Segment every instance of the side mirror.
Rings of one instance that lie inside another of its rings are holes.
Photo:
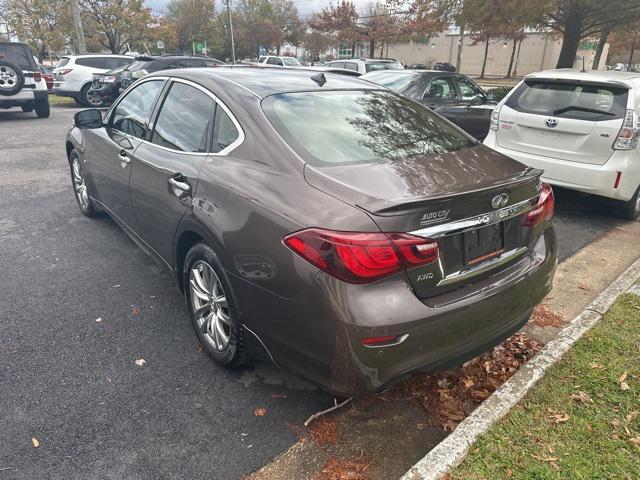
[[[102,114],[100,110],[96,109],[88,109],[75,113],[74,118],[74,123],[77,128],[82,129],[92,129],[101,128],[103,124]]]
[[[486,96],[486,100],[490,102],[494,102],[496,99],[495,94],[493,92],[489,92]]]

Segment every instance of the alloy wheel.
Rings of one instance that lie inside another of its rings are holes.
[[[72,176],[74,189],[77,197],[80,204],[83,209],[87,209],[89,206],[89,196],[88,191],[84,177],[84,174],[78,157],[76,155],[72,161]]]
[[[232,323],[228,306],[226,293],[216,273],[208,263],[200,260],[194,263],[189,273],[189,286],[193,312],[197,325],[205,340],[217,351],[222,352],[228,347],[232,329]]]

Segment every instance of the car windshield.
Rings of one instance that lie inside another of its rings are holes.
[[[415,80],[422,74],[418,72],[398,71],[379,71],[366,74],[361,78],[365,79],[395,91],[399,92],[404,90]]]
[[[296,58],[292,57],[283,57],[282,59],[284,63],[284,65],[289,66],[301,66],[301,64]]]
[[[466,148],[475,145],[468,137],[442,120],[428,109],[391,92],[379,91],[328,91],[322,92],[288,93],[269,96],[263,102],[263,108],[272,125],[290,146],[306,161],[315,166],[386,161],[400,162],[416,157],[441,154]]]
[[[14,43],[0,43],[0,59],[13,63],[14,65],[22,70],[37,70],[30,48],[24,44]]]
[[[405,68],[398,62],[380,61],[378,62],[373,61],[365,63],[365,68],[366,72],[382,70],[402,70]]]
[[[583,82],[536,80],[527,80],[510,96],[506,103],[509,107],[521,112],[591,121],[599,121],[623,118],[626,110],[628,90],[623,87],[595,84],[591,85]]]

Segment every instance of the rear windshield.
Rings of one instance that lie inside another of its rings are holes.
[[[440,119],[428,109],[394,93],[383,91],[326,91],[277,94],[266,98],[263,102],[263,108],[272,125],[290,146],[306,161],[315,166],[357,163],[370,163],[388,160],[397,161],[429,155],[442,154],[473,146],[473,142],[464,134]]]
[[[296,58],[292,57],[283,57],[282,59],[284,63],[284,65],[289,66],[301,66],[301,64]]]
[[[9,43],[0,43],[0,58],[14,64],[14,65],[22,70],[35,71],[37,70],[31,49],[27,45],[16,43],[15,44]]]
[[[143,61],[138,60],[140,61],[136,61],[130,65],[129,66],[125,66],[125,68],[131,72],[139,71],[145,69],[150,65],[152,61],[142,60]]]
[[[401,70],[405,68],[398,62],[365,62],[365,68],[366,72],[382,70]]]
[[[626,110],[628,90],[622,87],[604,85],[540,80],[527,80],[519,86],[507,101],[506,105],[513,109],[521,112],[566,118],[593,121],[603,121],[623,118]]]
[[[59,68],[63,67],[67,65],[70,59],[69,57],[61,57],[57,63],[54,68]]]
[[[366,75],[362,78],[383,86],[392,90],[400,92],[405,90],[411,83],[413,81],[417,80],[421,73],[419,72],[414,72],[382,71],[378,71]]]

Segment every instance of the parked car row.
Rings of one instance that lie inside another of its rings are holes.
[[[103,73],[94,73],[88,96],[89,101],[93,106],[98,107],[109,105],[132,83],[150,73],[162,70],[171,70],[181,68],[194,68],[209,67],[214,68],[225,64],[221,60],[198,56],[165,55],[163,56],[138,56],[132,64],[125,65]]]

